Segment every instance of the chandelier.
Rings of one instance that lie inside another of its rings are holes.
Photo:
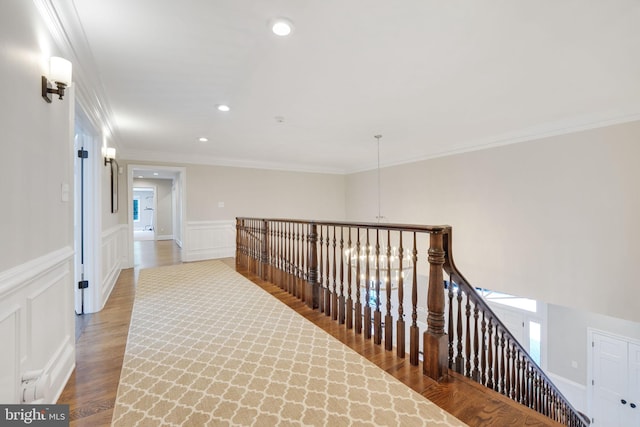
[[[377,248],[370,244],[359,247],[351,246],[344,251],[344,262],[350,266],[353,275],[361,288],[368,288],[373,291],[386,291],[388,285],[392,291],[398,288],[400,279],[404,280],[413,267],[413,258],[409,250],[399,249],[402,245],[401,236],[397,246],[391,243],[388,232],[386,241],[379,242],[376,234]],[[381,186],[380,163],[380,140],[383,136],[379,134],[373,136],[377,142],[377,222],[380,223],[385,217],[381,215]]]

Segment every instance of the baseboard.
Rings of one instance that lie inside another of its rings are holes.
[[[158,235],[156,238],[156,240],[172,240],[174,239],[173,235]]]

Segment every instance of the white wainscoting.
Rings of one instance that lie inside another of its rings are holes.
[[[192,221],[186,223],[186,237],[187,247],[183,249],[183,261],[187,262],[230,257],[235,257],[236,231],[236,224],[234,219],[229,221]]]
[[[578,411],[588,414],[587,407],[587,391],[586,386],[572,381],[566,378],[548,371],[546,371],[548,376],[560,391]]]
[[[27,372],[42,371],[40,386],[43,394],[43,403],[55,403],[62,391],[75,366],[75,337],[73,253],[72,247],[65,247],[0,273],[0,340],[2,347],[0,354],[0,403],[21,403],[21,378]]]
[[[128,241],[128,235],[127,237],[128,228],[127,224],[121,224],[102,232],[102,248],[101,252],[102,258],[102,278],[99,311],[103,308],[106,303],[123,267],[127,265],[128,259],[127,249]]]

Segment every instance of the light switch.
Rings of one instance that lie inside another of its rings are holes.
[[[69,200],[69,184],[66,183],[62,183],[61,186],[61,201],[64,202],[68,202]]]

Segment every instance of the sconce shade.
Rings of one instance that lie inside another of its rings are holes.
[[[116,155],[116,149],[112,147],[108,147],[106,150],[105,157],[108,159],[115,159]]]
[[[61,83],[67,86],[71,85],[72,79],[72,63],[64,58],[58,57],[51,57],[50,60],[49,80],[56,83]]]

